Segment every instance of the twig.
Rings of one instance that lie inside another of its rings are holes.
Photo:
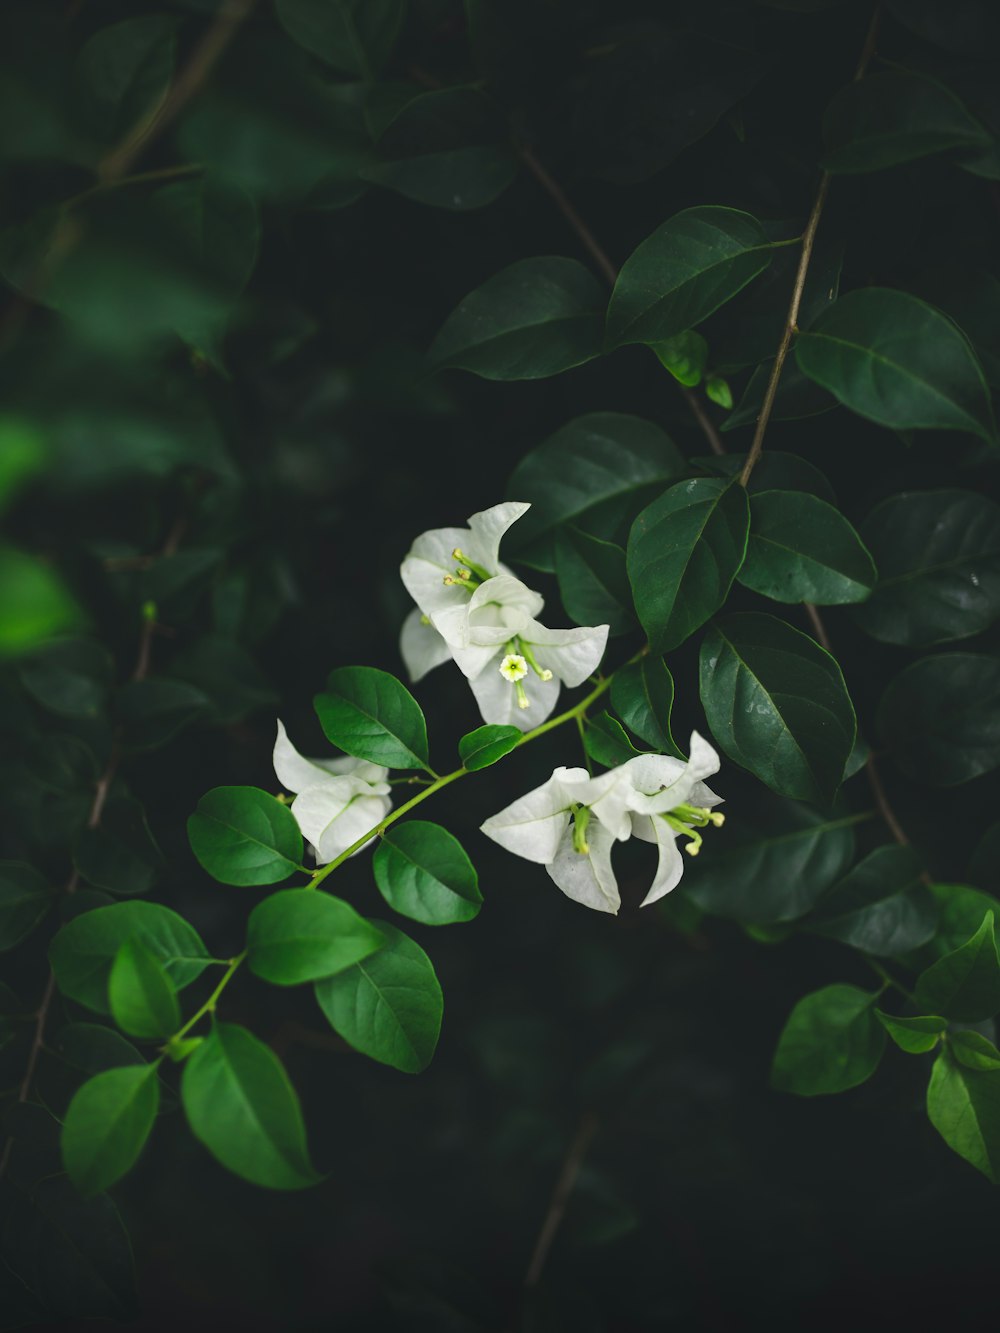
[[[807,602],[803,605],[818,640],[824,649],[832,654],[832,645],[824,623],[815,605]]]
[[[586,1112],[582,1118],[578,1129],[565,1157],[525,1276],[524,1285],[529,1291],[538,1285],[550,1250],[564,1217],[568,1202],[587,1151],[599,1125],[598,1117],[592,1112]]]

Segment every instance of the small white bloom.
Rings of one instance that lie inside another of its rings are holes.
[[[334,859],[382,820],[391,808],[391,788],[387,780],[388,768],[349,756],[332,759],[308,759],[300,755],[290,741],[282,722],[278,720],[273,759],[276,774],[283,787],[296,795],[290,807],[303,835],[313,848],[318,866]]]
[[[499,542],[506,531],[530,506],[512,501],[471,516],[468,529],[437,529],[418,537],[401,567],[402,580],[418,606],[403,625],[400,650],[412,680],[417,680],[433,668],[452,657],[469,681],[485,722],[512,724],[526,732],[545,720],[554,709],[561,683],[571,687],[581,684],[599,665],[607,640],[608,626],[550,630],[535,619],[545,605],[542,596],[511,574],[499,560]]]
[[[642,905],[654,903],[677,885],[685,864],[675,842],[680,834],[689,838],[687,850],[695,855],[702,840],[696,829],[709,823],[722,824],[723,817],[710,812],[722,800],[701,781],[719,770],[719,758],[714,749],[696,732],[691,735],[691,752],[688,761],[657,755],[642,755],[595,778],[581,768],[556,768],[549,781],[486,820],[480,830],[513,853],[540,864],[568,897],[597,910],[618,913],[621,896],[610,864],[613,844],[633,836],[658,845],[657,872]]]

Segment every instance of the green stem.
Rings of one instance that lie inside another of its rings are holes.
[[[247,956],[247,951],[245,950],[230,960],[226,970],[218,984],[205,1002],[180,1029],[168,1039],[167,1045],[180,1041],[202,1018],[214,1012],[220,997],[235,973]]]
[[[865,960],[874,971],[883,980],[883,989],[888,986],[893,988],[913,1004],[917,1003],[914,994],[901,985],[885,968],[870,957],[865,956]]]
[[[177,179],[199,174],[205,171],[203,164],[183,164],[181,165],[161,168],[138,173],[115,180],[103,181],[64,201],[61,207],[65,210],[70,210],[94,197],[117,189],[134,185]]]

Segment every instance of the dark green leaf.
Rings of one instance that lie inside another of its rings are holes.
[[[250,915],[247,928],[248,965],[255,974],[275,984],[295,985],[325,977],[348,968],[381,948],[384,942],[383,936],[347,903],[316,889],[290,889],[273,894],[258,905]]]
[[[837,401],[828,391],[805,374],[793,359],[785,362],[770,416],[773,421],[798,421],[821,415],[836,407]],[[720,427],[723,434],[745,427],[755,426],[761,414],[773,368],[773,361],[769,359],[754,370],[739,401]]]
[[[50,947],[50,959],[57,982],[64,995],[98,1012],[109,1013],[107,993],[111,967],[121,945],[132,937],[138,938],[164,967],[174,985],[181,990],[195,980],[209,963],[209,955],[197,933],[182,917],[162,905],[132,899],[86,912],[69,921],[56,935]]]
[[[66,637],[51,641],[20,669],[21,683],[31,696],[48,711],[70,718],[96,718],[104,711],[113,680],[114,666],[111,656],[102,644],[92,639]]]
[[[781,602],[808,602],[825,605],[865,601],[877,579],[873,560],[850,523],[832,506],[812,495],[790,490],[774,490],[759,493],[751,499],[749,538],[746,559],[738,575],[739,582],[756,592]]]
[[[738,483],[705,478],[678,483],[640,513],[633,524],[628,540],[627,564],[636,610],[653,652],[661,653],[680,645],[718,610],[725,600],[745,555],[750,514],[745,491]]]
[[[969,886],[950,884],[932,884],[929,889],[938,907],[939,918],[935,937],[905,961],[912,971],[921,971],[961,946],[978,928],[987,912],[996,909],[996,898]],[[994,927],[999,951],[1000,935]]]
[[[961,784],[1000,766],[1000,661],[991,656],[968,653],[947,653],[914,661],[892,680],[879,705],[879,726],[902,771],[918,782],[935,788]]]
[[[347,753],[387,767],[400,769],[429,768],[425,717],[415,699],[395,677],[383,671],[367,667],[343,667],[330,672],[326,691],[315,698],[315,707],[325,734],[332,743]]]
[[[995,1045],[980,1033],[973,1030],[956,1030],[948,1037],[948,1047],[959,1063],[970,1069],[986,1071],[1000,1071],[1000,1053]]]
[[[747,488],[751,498],[759,492],[776,490],[806,492],[836,507],[836,494],[827,478],[814,464],[796,455],[768,449],[762,454],[751,475]],[[746,461],[746,453],[729,453],[724,455],[710,455],[693,458],[691,464],[717,475],[734,477],[741,473]]]
[[[551,376],[593,359],[601,353],[605,292],[598,280],[577,260],[548,256],[517,261],[466,296],[445,322],[428,353],[433,368],[457,367],[494,380],[536,379]]]
[[[935,963],[919,976],[916,985],[916,1001],[922,1008],[961,1022],[975,1022],[991,1017],[1000,1010],[1000,964],[994,932],[994,913],[987,912],[978,930],[967,942]]]
[[[939,311],[908,293],[884,288],[869,288],[851,292],[834,303],[796,342],[796,361],[805,374],[831,392],[845,407],[877,423],[898,430],[921,428],[966,431],[993,443],[997,429],[983,372],[965,336]]]
[[[159,747],[171,739],[180,731],[210,711],[210,701],[201,691],[181,681],[151,678],[131,681],[117,694],[115,711],[118,722],[123,726],[127,746],[134,749],[146,749]]]
[[[510,532],[510,547],[538,568],[554,571],[553,530],[570,523],[592,532],[591,522],[596,506],[610,505],[624,516],[631,501],[648,489],[677,477],[684,470],[684,459],[672,441],[659,427],[641,418],[618,413],[593,413],[572,420],[530,452],[515,467],[506,491],[509,497],[530,502],[532,507]],[[611,535],[603,530],[594,534],[605,538]]]
[[[74,848],[74,863],[81,876],[94,887],[125,896],[146,894],[153,887],[163,867],[163,857],[149,829],[143,807],[130,797],[109,801],[99,826],[81,829]]]
[[[29,865],[13,861],[0,861],[0,952],[12,948],[33,931],[48,912],[53,902],[53,894],[44,878]]]
[[[413,820],[387,830],[374,856],[373,871],[378,888],[388,903],[404,916],[429,925],[446,924],[470,920],[478,914],[482,900],[475,869],[461,845],[447,830],[431,822]]]
[[[555,540],[556,569],[562,601],[569,618],[577,625],[609,624],[611,637],[627,633],[636,626],[631,593],[626,567],[626,552],[619,546],[590,535],[568,524],[558,530]]]
[[[146,1039],[167,1037],[180,1027],[181,1018],[176,988],[156,955],[136,936],[121,944],[113,962],[108,982],[108,999],[111,1013],[117,1025],[131,1036]]]
[[[816,915],[809,923],[810,929],[870,954],[892,957],[907,952],[925,943],[934,935],[938,917],[938,905],[929,889],[921,883],[921,862],[911,848],[888,844],[871,852],[838,883],[823,900]]]
[[[125,20],[100,29],[84,43],[77,60],[76,75],[84,96],[84,109],[97,135],[107,143],[120,140],[158,109],[170,87],[175,57],[175,20],[165,15],[148,14]]]
[[[278,700],[277,695],[248,651],[240,644],[221,635],[204,635],[171,660],[171,672],[199,688],[210,699],[215,719],[219,724],[227,725],[263,708],[273,709]]]
[[[665,222],[633,252],[621,269],[608,310],[607,336],[610,347],[631,343],[657,343],[692,328],[736,294],[769,265],[773,251],[759,223],[751,215],[728,208],[703,206],[687,209]]]
[[[63,1160],[73,1184],[87,1197],[105,1191],[130,1169],[138,1157],[151,1131],[160,1104],[156,1066],[133,1065],[108,1070],[93,1077],[78,1090],[69,1106],[62,1133]]]
[[[183,1105],[193,1134],[223,1166],[253,1183],[274,1189],[297,1189],[310,1186],[320,1179],[310,1164],[299,1100],[276,1054],[244,1028],[231,1024],[216,1024],[208,1038],[192,1053],[185,1065],[181,1089]]]
[[[639,752],[632,744],[620,723],[609,712],[605,711],[587,721],[584,737],[584,743],[588,755],[598,763],[607,768],[613,768],[635,757]]]
[[[934,1015],[903,1017],[887,1014],[876,1008],[876,1016],[896,1045],[905,1052],[913,1054],[927,1053],[936,1046],[947,1029],[948,1025],[946,1018]]]
[[[850,985],[839,984],[826,987],[806,997],[795,1005],[780,1038],[772,1070],[772,1084],[777,1090],[808,1096],[841,1092],[865,1082],[878,1066],[885,1044],[885,1031],[875,1014],[875,996]]]
[[[1000,1183],[1000,1071],[982,1071],[969,1069],[956,1062],[947,1049],[938,1056],[933,1068],[927,1094],[928,1117],[950,1148],[984,1174],[992,1183]]]
[[[439,1036],[443,1007],[442,992],[429,957],[413,940],[388,923],[376,922],[388,939],[384,948],[368,960],[347,971],[316,984],[316,997],[330,1024],[341,1037],[361,1053],[404,1072],[418,1073],[431,1062]]]
[[[301,865],[303,853],[302,837],[294,817],[288,807],[269,794],[253,787],[216,787],[201,798],[187,825],[192,850],[204,869],[220,882],[239,885],[273,884],[285,880]]]
[[[642,657],[640,661],[626,666],[615,672],[611,689],[611,702],[624,723],[635,735],[660,752],[680,756],[680,752],[671,734],[671,716],[674,699],[674,686],[673,677],[662,658],[651,654]]]
[[[458,747],[463,766],[470,772],[486,768],[514,750],[520,742],[522,734],[518,728],[511,726],[490,724],[478,728],[462,737]]]
[[[823,804],[831,801],[840,783],[855,742],[856,716],[839,667],[833,657],[807,636],[774,617],[751,613],[729,616],[712,626],[702,645],[700,659],[700,696],[712,732],[724,752],[780,794]]]
[[[988,628],[1000,615],[1000,507],[985,496],[969,491],[951,489],[922,492],[908,492],[890,497],[877,506],[861,525],[860,532],[876,561],[880,575],[869,602],[854,614],[859,624],[872,636],[887,643],[924,645],[972,636]]]
[[[322,59],[340,73],[348,76],[370,80],[388,60],[406,11],[407,0],[276,0],[277,16],[285,30],[306,50]]]

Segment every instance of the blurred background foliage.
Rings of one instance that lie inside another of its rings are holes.
[[[414,535],[497,502],[523,455],[572,418],[591,411],[634,413],[661,425],[690,459],[710,451],[678,387],[646,347],[627,347],[554,378],[499,385],[455,371],[429,375],[424,354],[459,299],[511,262],[546,253],[594,261],[566,214],[575,209],[616,265],[669,215],[701,202],[749,210],[781,237],[801,230],[824,153],[839,142],[833,100],[851,80],[872,10],[848,0],[466,0],[6,0],[0,13],[0,404],[0,706],[3,856],[36,866],[44,891],[4,884],[6,945],[0,1045],[7,1126],[18,1144],[7,1199],[4,1319],[69,1329],[85,1316],[138,1320],[139,1328],[347,1330],[612,1330],[987,1326],[1000,1204],[987,1183],[944,1150],[922,1112],[922,1076],[895,1050],[877,1081],[834,1101],[789,1099],[767,1087],[771,1051],[789,1008],[808,989],[868,975],[836,942],[700,919],[695,887],[640,917],[626,848],[622,917],[596,920],[474,833],[509,793],[491,773],[453,790],[448,823],[474,852],[487,905],[462,930],[413,932],[433,953],[447,1000],[437,1060],[414,1080],[354,1056],[302,997],[238,980],[228,1015],[255,1028],[282,1055],[303,1098],[322,1186],[289,1196],[258,1191],[217,1168],[168,1107],[154,1147],[115,1194],[137,1258],[135,1283],[114,1204],[81,1209],[53,1178],[41,1210],[26,1217],[15,1186],[52,1156],[52,1119],[16,1102],[45,975],[45,947],[60,919],[117,895],[148,891],[189,918],[222,958],[239,947],[246,911],[263,894],[211,882],[189,852],[183,822],[209,785],[238,782],[275,788],[269,760],[276,713],[306,753],[325,752],[309,702],[332,666],[364,662],[399,673],[397,633],[407,605],[397,568]],[[888,0],[874,70],[908,72],[906,125],[931,136],[911,161],[836,179],[820,234],[812,281],[818,302],[837,285],[883,284],[922,294],[963,323],[994,385],[1000,372],[999,18],[990,0]],[[788,373],[767,443],[821,466],[853,523],[899,490],[992,485],[995,454],[974,438],[927,431],[903,440],[837,408],[820,388]],[[992,778],[933,790],[889,764],[892,803],[934,876],[995,892],[1000,836]],[[703,326],[711,366],[731,387],[735,412],[702,402],[732,452],[744,452],[784,317],[796,255],[781,251],[767,275]],[[120,1059],[57,998],[34,1080],[44,1104],[58,1117],[81,1074]],[[835,608],[826,617],[868,741],[881,691],[909,658]],[[589,1148],[541,1283],[521,1289],[561,1164],[579,1135]],[[440,752],[477,722],[471,695],[443,671],[420,688]],[[700,724],[694,649],[673,653],[679,738]],[[562,735],[519,759],[521,790],[575,756]],[[731,766],[718,781],[736,815],[755,822],[760,788]],[[364,858],[344,870],[348,896],[368,911],[374,892]],[[983,702],[983,732],[1000,727],[997,698]],[[871,806],[862,776],[853,777],[854,809]],[[997,630],[986,628],[972,650],[994,654]],[[885,840],[865,823],[862,849]]]

